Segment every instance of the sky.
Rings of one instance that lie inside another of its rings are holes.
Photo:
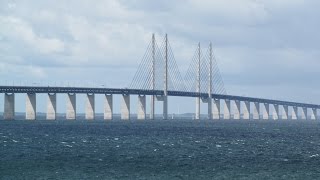
[[[205,47],[212,41],[214,47],[214,51],[228,94],[320,104],[320,96],[318,79],[320,64],[320,37],[319,33],[320,25],[320,13],[318,9],[320,1],[314,0],[166,0],[159,1],[139,0],[99,0],[93,1],[87,0],[49,1],[31,0],[0,0],[0,85],[75,85],[82,86],[125,87],[129,85],[140,62],[153,33],[159,42],[167,32],[178,65],[182,74],[184,74],[199,42]],[[23,111],[24,105],[23,100],[24,96],[18,95],[17,99],[23,99],[17,106],[17,111]],[[179,100],[173,100],[173,112],[179,106]],[[193,111],[194,105],[190,103],[190,107],[181,108],[188,112]],[[45,97],[40,94],[39,103],[45,104]],[[3,95],[1,95],[0,108],[3,109]],[[60,103],[60,109],[64,109],[64,103]],[[41,105],[39,111],[46,111]]]

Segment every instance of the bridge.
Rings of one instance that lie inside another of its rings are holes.
[[[57,94],[67,94],[67,101],[66,120],[76,120],[76,94],[86,94],[86,98],[85,119],[90,120],[95,119],[95,94],[104,94],[104,120],[113,120],[113,95],[122,95],[121,114],[121,119],[129,121],[131,112],[130,105],[130,97],[134,95],[138,97],[137,119],[155,119],[155,101],[159,101],[163,102],[163,119],[168,119],[168,97],[172,96],[185,97],[192,97],[196,99],[195,106],[196,110],[194,118],[200,120],[200,107],[201,102],[207,104],[207,119],[295,119],[317,119],[320,105],[249,97],[228,95],[225,89],[213,51],[211,42],[206,52],[202,53],[200,42],[195,52],[185,76],[181,75],[174,57],[167,34],[164,39],[159,47],[153,34],[152,39],[133,79],[129,88],[99,88],[77,87],[24,86],[0,86],[0,93],[5,93],[3,118],[6,120],[11,120],[15,119],[15,94],[20,93],[26,94],[26,120],[36,120],[37,108],[36,94],[48,94],[46,120],[55,120],[57,116]],[[150,112],[147,117],[146,107],[147,96],[150,96]]]

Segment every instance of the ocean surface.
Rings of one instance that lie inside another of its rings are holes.
[[[148,180],[155,179],[286,179],[320,179],[320,122],[312,121],[273,121],[269,120],[251,121],[234,121],[230,120],[210,121],[177,120],[133,121],[113,121],[109,122],[101,121],[43,121],[39,120],[33,121],[2,121],[0,123],[0,179],[144,179]]]

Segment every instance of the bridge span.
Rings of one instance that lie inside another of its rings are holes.
[[[59,87],[23,86],[0,86],[0,93],[5,93],[4,110],[4,120],[14,119],[15,113],[15,94],[20,93],[27,94],[26,103],[26,119],[32,120],[36,120],[36,94],[48,94],[46,119],[56,120],[57,108],[56,94],[67,94],[67,110],[66,119],[76,119],[76,94],[86,94],[86,119],[95,119],[95,94],[105,94],[104,107],[104,119],[109,120],[113,119],[113,95],[122,95],[121,118],[124,119],[130,119],[130,97],[136,95],[138,98],[138,103],[137,115],[138,119],[151,119],[152,115],[148,118],[146,110],[146,96],[155,96],[158,101],[163,101],[164,92],[160,90],[146,90],[138,89],[116,88],[97,88],[75,87]],[[209,97],[208,93],[203,93],[176,91],[168,91],[167,96],[190,97],[200,98],[204,103],[208,103],[209,101],[213,101],[213,108],[208,110],[208,119],[229,119],[233,116],[233,119],[305,119],[309,117],[312,119],[317,119],[318,109],[320,109],[320,105],[294,102],[257,98],[240,96],[213,94]],[[275,113],[272,115],[270,107],[273,107]],[[308,108],[311,112],[310,116],[308,116]],[[280,117],[280,113],[282,110],[282,117]],[[233,103],[234,108],[230,108]],[[224,108],[220,106],[224,104]],[[289,107],[292,110],[289,112]]]
[[[113,119],[113,95],[122,95],[121,115],[121,119],[130,119],[130,97],[136,95],[138,98],[137,119],[155,119],[155,101],[163,101],[163,119],[168,119],[168,97],[172,96],[185,97],[194,97],[196,101],[195,119],[200,119],[200,106],[201,102],[207,104],[207,119],[309,119],[317,119],[320,105],[258,98],[228,95],[225,89],[215,57],[213,53],[211,42],[205,54],[202,51],[199,43],[184,78],[181,75],[173,54],[167,35],[160,46],[157,45],[154,34],[152,39],[132,81],[129,88],[102,88],[68,87],[30,86],[0,86],[0,93],[5,93],[4,102],[4,119],[8,120],[15,119],[15,94],[20,93],[26,93],[26,119],[35,120],[37,106],[36,95],[40,93],[48,94],[47,102],[47,120],[56,120],[57,108],[56,94],[67,94],[66,119],[76,119],[76,94],[86,94],[86,98],[85,119],[95,119],[95,94],[104,94],[104,119],[109,120]],[[146,97],[150,95],[150,109],[149,118],[147,118],[146,107]]]

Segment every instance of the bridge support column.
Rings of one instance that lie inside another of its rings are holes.
[[[121,113],[121,119],[124,120],[130,120],[130,95],[128,95],[124,94],[123,96],[122,94],[122,98]]]
[[[243,119],[248,120],[250,120],[250,102],[246,101],[244,101],[243,104],[244,104],[243,109]]]
[[[254,104],[253,115],[253,119],[255,120],[259,120],[260,118],[260,104],[261,103],[257,102],[252,103]]]
[[[285,120],[289,119],[288,118],[288,106],[286,105],[281,106],[283,107],[282,115],[282,119]]]
[[[311,112],[311,120],[317,120],[317,109],[313,108],[311,110],[312,114]]]
[[[49,120],[56,120],[56,94],[48,94],[47,103],[47,110],[46,119]]]
[[[67,102],[66,109],[67,107],[66,114],[66,119],[69,120],[75,120],[76,118],[76,94],[68,94],[67,98]]]
[[[139,95],[138,98],[138,108],[137,119],[141,120],[145,120],[146,118],[146,96],[144,95]]]
[[[297,120],[298,118],[298,107],[294,106],[292,107],[291,116],[292,121],[293,120]]]
[[[107,120],[112,120],[113,118],[113,95],[111,94],[109,95],[105,94],[104,109],[104,119]]]
[[[302,121],[303,120],[307,120],[307,116],[308,116],[307,112],[307,108],[302,107],[301,116]]]
[[[154,119],[155,109],[155,98],[153,94],[151,97],[150,112],[150,119],[153,120]]]
[[[10,94],[5,93],[4,104],[4,112],[3,116],[4,120],[13,120],[15,117],[15,95],[14,93]]]
[[[94,120],[95,118],[95,94],[87,94],[86,98],[86,102],[85,115],[86,120]]]
[[[275,120],[279,120],[280,116],[279,115],[279,105],[273,104],[274,109],[273,116],[274,121]]]
[[[36,94],[34,93],[32,94],[27,94],[26,99],[26,120],[35,120],[36,118]]]
[[[240,101],[236,100],[234,102],[234,111],[233,115],[234,113],[234,118],[233,119],[239,120],[240,118]]]
[[[163,96],[163,119],[166,120],[168,119],[168,97],[167,96]]]
[[[263,117],[264,120],[268,120],[269,119],[270,111],[270,107],[268,103],[263,103],[264,108]]]
[[[196,97],[196,108],[195,119],[198,120],[200,119],[200,97]]]
[[[231,101],[226,99],[225,99],[224,114],[224,119],[231,119],[231,116],[230,118],[231,114]]]
[[[211,120],[213,119],[212,104],[212,98],[210,97],[208,97],[207,102],[208,100],[207,104],[208,102],[208,119]]]
[[[213,99],[213,103],[214,101],[213,106],[212,112],[213,116],[213,119],[220,119],[220,111],[221,113],[220,108],[220,99]]]

